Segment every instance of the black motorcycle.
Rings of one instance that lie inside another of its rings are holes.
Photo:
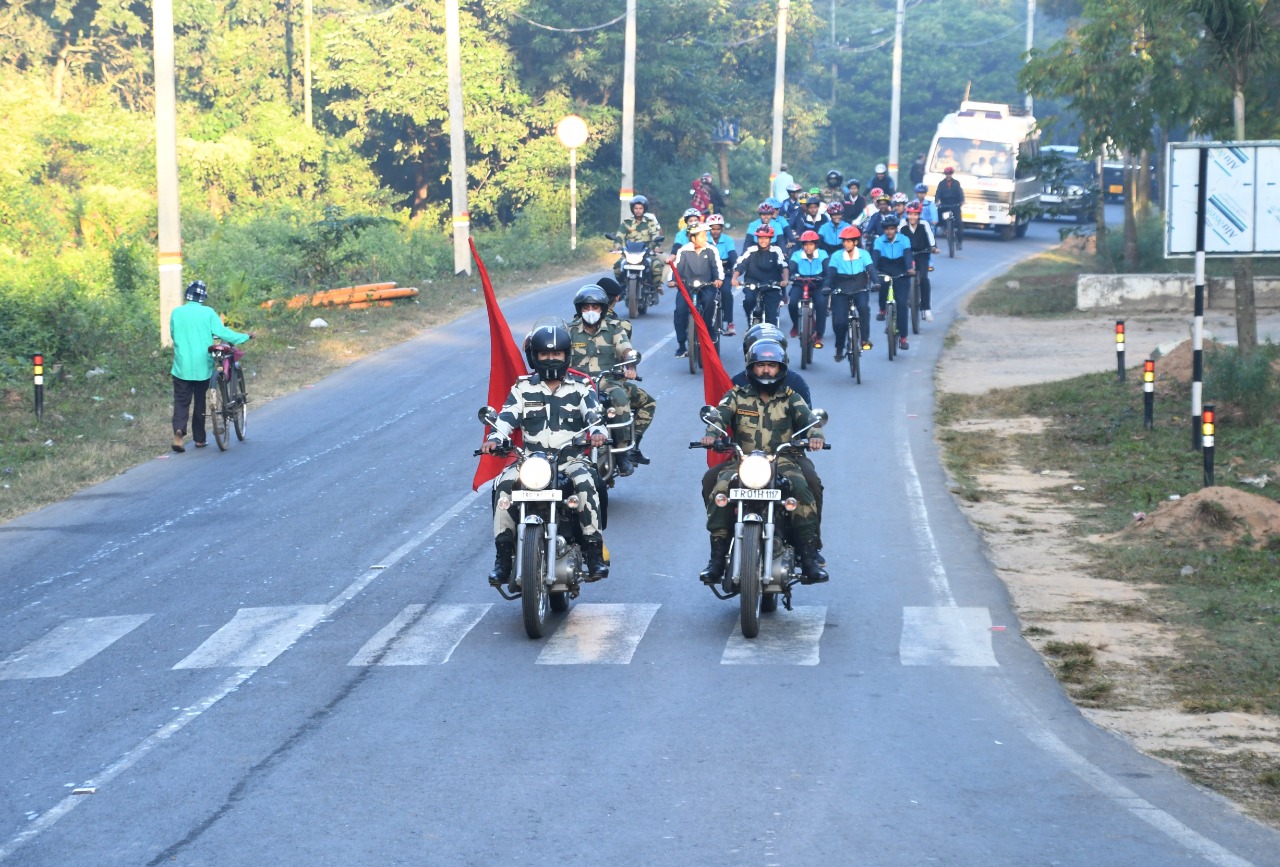
[[[509,585],[496,587],[505,600],[521,599],[524,627],[531,639],[543,638],[549,611],[563,612],[568,610],[570,600],[578,597],[582,584],[591,582],[582,549],[581,528],[576,513],[580,503],[572,481],[560,468],[562,461],[576,453],[582,456],[590,445],[589,433],[582,431],[571,442],[553,453],[523,449],[508,440],[494,453],[501,455],[516,455],[517,479],[510,495],[500,494],[495,507],[505,509],[518,505],[515,567]],[[492,428],[497,418],[497,411],[486,405],[478,411],[478,418]],[[587,420],[589,425],[599,424],[600,417],[593,413]]]
[[[759,632],[760,614],[774,612],[781,596],[785,609],[791,610],[791,590],[797,584],[806,583],[793,540],[788,538],[790,513],[799,505],[791,493],[789,480],[776,472],[777,456],[788,451],[803,452],[810,442],[803,435],[809,428],[826,422],[828,416],[824,410],[814,409],[817,421],[795,433],[789,442],[779,446],[772,455],[759,451],[745,453],[720,426],[721,419],[716,406],[704,406],[700,414],[702,421],[722,434],[715,444],[706,447],[700,442],[690,443],[690,448],[704,448],[736,454],[739,464],[727,494],[717,494],[717,505],[737,504],[737,515],[724,578],[719,586],[709,585],[719,599],[740,598],[740,629],[745,638],[756,638]]]
[[[660,295],[659,279],[652,277],[654,257],[659,255],[656,248],[665,240],[665,236],[658,235],[651,243],[640,241],[624,241],[617,234],[604,234],[607,239],[622,245],[622,255],[615,267],[623,292],[619,300],[626,300],[629,317],[633,319],[646,312],[648,308],[657,306]]]

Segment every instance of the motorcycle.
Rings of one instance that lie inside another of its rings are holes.
[[[610,432],[611,442],[603,447],[591,447],[591,459],[601,483],[600,489],[602,520],[607,509],[607,489],[615,486],[617,476],[615,454],[629,451],[635,440],[635,420],[629,406],[615,407],[611,403],[605,411],[606,425]],[[612,375],[621,375],[626,367],[638,364],[641,355],[637,352],[635,358],[616,364],[593,377],[594,384],[602,404],[606,403],[604,381]],[[626,442],[627,446],[615,446],[611,443]],[[625,421],[616,420],[624,413],[627,417]],[[618,431],[625,431],[626,437],[617,436]],[[635,381],[643,381],[637,376]]]
[[[521,599],[524,628],[530,639],[543,638],[549,611],[563,612],[568,610],[570,600],[578,597],[582,584],[591,582],[582,550],[581,530],[576,513],[579,503],[572,480],[560,468],[562,461],[576,452],[582,455],[590,444],[589,434],[585,430],[576,434],[571,442],[553,453],[523,449],[508,440],[494,453],[500,455],[516,455],[517,478],[510,495],[500,495],[495,507],[506,509],[518,503],[516,555],[510,583],[496,589],[507,600]],[[498,413],[489,405],[478,410],[478,419],[493,428]],[[588,426],[597,425],[602,417],[592,412],[587,419]]]
[[[816,422],[795,432],[789,442],[779,446],[772,455],[759,450],[746,454],[720,425],[720,416],[715,406],[704,406],[700,413],[701,420],[721,434],[715,445],[705,446],[700,442],[689,443],[689,448],[703,448],[736,453],[739,467],[728,492],[717,495],[717,505],[737,504],[737,515],[724,578],[719,586],[708,585],[719,599],[740,598],[740,630],[745,638],[756,638],[759,632],[760,614],[775,612],[780,596],[786,610],[792,610],[791,591],[796,584],[806,583],[794,545],[788,538],[789,514],[799,504],[790,494],[790,481],[776,472],[777,456],[788,451],[803,451],[809,443],[803,435],[809,428],[827,422],[826,410],[815,409]]]
[[[619,300],[626,299],[629,318],[633,319],[646,312],[648,308],[656,306],[660,298],[659,281],[653,277],[653,259],[658,255],[657,246],[665,240],[665,236],[659,235],[650,243],[639,241],[624,241],[617,234],[606,233],[604,237],[622,246],[622,256],[615,266],[624,292]]]

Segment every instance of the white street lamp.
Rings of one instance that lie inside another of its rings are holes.
[[[570,154],[571,240],[571,251],[576,250],[577,233],[576,228],[577,221],[576,216],[577,203],[576,182],[576,150],[587,142],[588,128],[586,122],[578,115],[567,115],[556,124],[556,136],[561,145],[567,148]]]

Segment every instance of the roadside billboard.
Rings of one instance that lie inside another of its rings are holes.
[[[1250,141],[1246,142],[1199,142],[1169,143],[1165,227],[1165,254],[1167,258],[1192,257],[1196,254],[1197,228],[1203,219],[1205,256],[1280,256],[1280,141]],[[1199,165],[1201,150],[1207,151],[1204,213],[1200,214]]]

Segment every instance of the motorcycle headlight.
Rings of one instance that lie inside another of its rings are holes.
[[[518,472],[518,479],[524,488],[530,490],[541,490],[547,488],[552,479],[552,467],[548,460],[539,456],[531,456],[522,463]]]
[[[631,253],[627,252],[624,257],[627,264],[642,264],[644,256],[644,253]]]
[[[738,474],[740,480],[745,487],[753,489],[760,489],[765,487],[769,484],[772,474],[770,463],[764,455],[753,454],[744,458],[740,464]]]

